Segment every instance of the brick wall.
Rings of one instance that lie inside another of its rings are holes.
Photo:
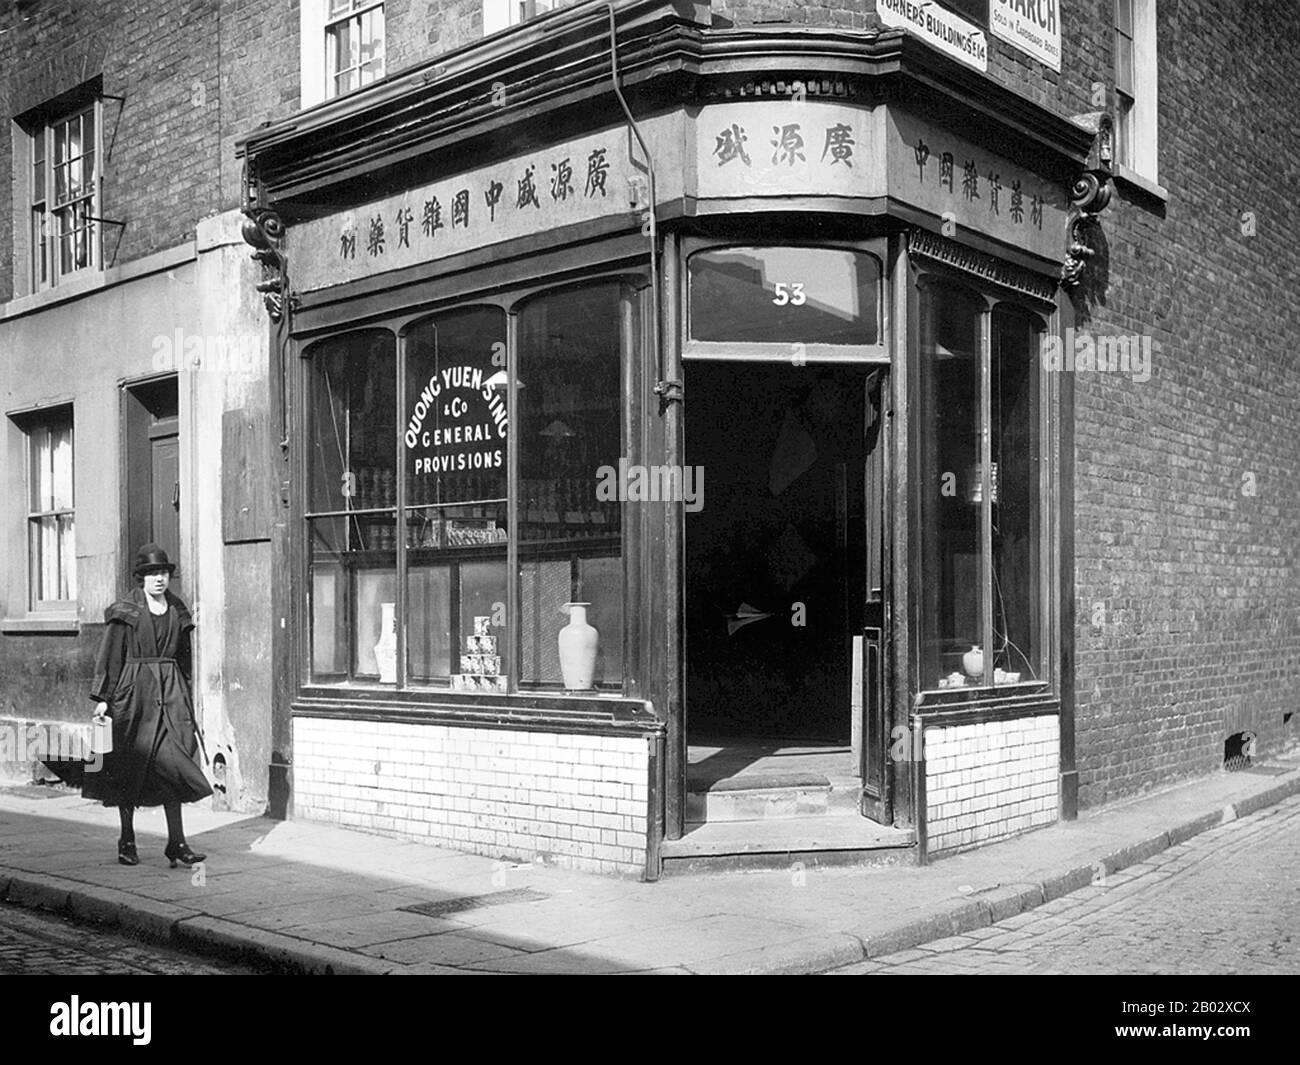
[[[294,783],[296,816],[436,843],[443,846],[510,860],[542,860],[571,868],[636,876],[644,872],[647,838],[649,752],[646,739],[426,725],[299,718],[294,721]]]
[[[1082,805],[1092,805],[1161,783],[1218,769],[1228,734],[1256,730],[1264,757],[1296,738],[1297,723],[1283,724],[1284,715],[1300,708],[1294,679],[1300,672],[1300,503],[1293,484],[1300,457],[1300,307],[1293,288],[1300,262],[1292,199],[1300,180],[1300,141],[1295,122],[1300,63],[1291,43],[1300,31],[1300,8],[1291,3],[1241,5],[1225,25],[1222,7],[1206,0],[1159,3],[1159,181],[1170,191],[1167,207],[1121,184],[1118,199],[1101,218],[1108,242],[1108,285],[1082,308],[1093,331],[1151,336],[1155,346],[1151,378],[1143,384],[1121,374],[1077,373],[1077,751]],[[1243,235],[1241,212],[1255,212],[1258,235]]]
[[[1058,806],[1059,720],[1054,714],[1013,720],[924,729],[926,768],[926,820],[929,852],[933,853],[965,849],[1057,821]]]

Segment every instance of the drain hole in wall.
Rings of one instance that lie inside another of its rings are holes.
[[[1235,771],[1245,769],[1251,765],[1255,751],[1255,733],[1251,731],[1242,731],[1229,736],[1224,742],[1224,757],[1223,768],[1227,771]]]

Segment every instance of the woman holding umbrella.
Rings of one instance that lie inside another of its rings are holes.
[[[180,805],[213,794],[198,760],[200,737],[194,718],[191,690],[192,680],[191,615],[184,603],[167,589],[175,567],[158,544],[145,544],[137,553],[133,570],[138,587],[105,610],[106,629],[98,654],[91,694],[99,713],[112,717],[112,748],[99,771],[84,774],[83,795],[120,809],[121,831],[117,852],[120,864],[138,865],[133,819],[136,806],[164,806],[169,841],[164,853],[174,869],[179,861],[187,866],[203,861],[206,856],[193,851],[185,840]]]

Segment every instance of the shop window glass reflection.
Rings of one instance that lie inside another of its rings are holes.
[[[689,261],[691,336],[694,340],[720,342],[873,345],[879,343],[880,269],[875,257],[850,250],[779,246],[763,248],[734,248],[696,253]]]
[[[965,684],[963,657],[972,647],[984,647],[981,583],[980,355],[980,316],[983,304],[972,294],[955,286],[931,282],[921,288],[920,311],[919,438],[920,442],[921,624],[920,668],[922,688]]]
[[[1041,676],[1041,605],[1040,598],[1041,538],[1040,377],[1038,356],[1040,335],[1032,318],[1011,308],[998,307],[992,315],[991,404],[992,455],[998,486],[993,499],[992,549],[993,553],[994,665],[1003,671],[1002,680],[1035,680]]]
[[[309,349],[308,457],[308,537],[312,680],[342,681],[380,676],[374,648],[380,636],[382,604],[394,602],[396,571],[396,480],[394,443],[396,432],[396,355],[394,335],[384,330],[363,330],[328,339]]]
[[[622,367],[633,332],[633,305],[618,283],[603,283],[542,296],[525,304],[519,317],[519,571],[521,685],[559,687],[563,684],[557,647],[558,631],[570,621],[565,603],[588,602],[587,619],[599,632],[595,686],[617,688],[622,684],[623,597],[621,503],[598,489],[618,467],[621,454]]]
[[[507,529],[506,519],[508,418],[505,313],[497,307],[481,307],[448,312],[420,322],[409,331],[406,346],[406,404],[402,427],[407,499],[405,526],[407,553],[407,671],[409,682],[448,685],[466,690],[504,691],[507,683],[505,622]],[[476,633],[475,618],[489,618],[486,631]]]

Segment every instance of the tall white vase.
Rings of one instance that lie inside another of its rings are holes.
[[[599,636],[598,631],[586,621],[586,613],[589,603],[575,603],[564,604],[570,613],[570,621],[558,633],[558,650],[564,686],[568,690],[587,690],[592,688]]]
[[[972,645],[970,650],[964,653],[962,659],[963,669],[967,676],[973,679],[982,679],[984,672],[984,657],[982,648],[977,645]]]
[[[374,652],[379,672],[380,683],[396,683],[396,658],[397,644],[395,632],[395,604],[390,602],[381,603],[381,632],[379,640],[374,648]]]

